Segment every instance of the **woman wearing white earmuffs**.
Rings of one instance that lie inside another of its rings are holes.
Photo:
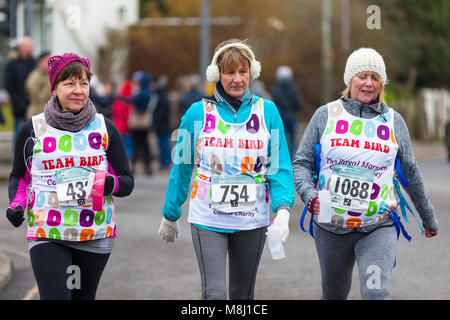
[[[270,208],[277,213],[273,223],[279,230],[285,242],[289,232],[288,224],[290,211],[295,197],[292,169],[281,118],[274,103],[251,94],[248,84],[259,77],[261,65],[255,58],[251,47],[239,40],[232,39],[218,44],[211,63],[206,72],[208,81],[216,84],[213,96],[194,103],[182,117],[171,171],[163,208],[163,217],[159,232],[162,238],[168,242],[173,242],[178,235],[178,220],[181,216],[181,207],[188,195],[192,172],[196,168],[195,176],[190,194],[188,221],[191,225],[191,234],[199,265],[202,284],[202,299],[226,299],[226,266],[227,252],[229,257],[229,299],[253,299],[256,275],[266,236],[267,227],[270,222]]]

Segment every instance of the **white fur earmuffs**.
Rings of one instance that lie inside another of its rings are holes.
[[[250,63],[250,80],[255,80],[259,77],[261,70],[261,66],[260,62],[255,59],[253,51],[246,45],[237,41],[236,43],[230,43],[225,45],[215,52],[211,64],[207,67],[206,71],[206,75],[207,79],[210,83],[215,83],[219,82],[220,78],[220,73],[219,68],[217,64],[217,60],[221,53],[225,50],[232,47],[236,47],[241,48],[249,52],[252,59]]]

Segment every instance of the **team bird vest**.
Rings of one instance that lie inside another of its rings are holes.
[[[92,201],[89,197],[92,188],[95,171],[100,170],[107,171],[107,164],[106,151],[108,144],[108,135],[103,115],[97,114],[91,123],[83,129],[77,132],[71,132],[60,130],[49,125],[46,121],[43,113],[32,117],[33,128],[36,135],[31,164],[31,187],[29,191],[27,216],[28,228],[27,239],[34,240],[43,238],[73,241],[82,241],[106,238],[116,236],[115,213],[112,196],[106,196],[101,211],[92,211]]]
[[[203,99],[204,117],[203,128],[197,140],[196,150],[197,168],[190,197],[188,222],[215,228],[239,230],[249,230],[269,225],[269,199],[266,172],[266,166],[268,159],[268,146],[270,135],[266,127],[264,119],[264,103],[262,97],[251,104],[251,111],[248,119],[242,123],[228,123],[221,118],[215,103]]]
[[[328,104],[328,121],[327,126],[320,140],[321,149],[320,154],[320,170],[316,188],[319,190],[328,189],[331,195],[331,203],[332,211],[331,224],[345,228],[363,227],[375,223],[387,215],[389,211],[397,207],[393,181],[396,155],[398,150],[398,146],[395,140],[394,125],[394,112],[390,107],[386,113],[370,119],[359,118],[348,113],[339,100]]]

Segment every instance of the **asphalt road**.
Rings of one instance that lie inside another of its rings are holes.
[[[135,189],[131,197],[115,199],[118,234],[113,251],[102,278],[97,294],[97,299],[192,299],[196,300],[201,298],[200,277],[191,238],[189,225],[186,220],[187,214],[187,202],[183,207],[180,236],[174,244],[166,244],[157,233],[161,218],[161,212],[168,173],[155,175],[149,178],[141,176],[136,177]],[[419,230],[413,219],[405,226],[414,239],[409,243],[402,236],[398,244],[397,257],[397,266],[393,272],[391,287],[391,299],[450,299],[450,251],[448,245],[450,241],[450,193],[448,185],[450,178],[450,163],[443,157],[419,161],[428,193],[435,208],[440,225],[440,231],[437,237],[428,239],[420,235]],[[299,229],[298,222],[303,205],[297,195],[290,222],[290,237],[285,245],[286,259],[275,261],[271,259],[266,243],[258,274],[255,293],[255,299],[319,299],[321,290],[320,273],[313,239]],[[13,228],[2,213],[0,220],[0,250],[10,258],[14,266],[13,279],[0,293],[0,299],[38,299],[39,297],[28,257],[25,224],[18,229]],[[349,299],[360,299],[358,278],[355,270]],[[7,205],[7,185],[0,185],[1,195],[0,203],[4,209]]]

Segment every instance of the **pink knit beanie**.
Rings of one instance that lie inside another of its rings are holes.
[[[76,61],[80,62],[87,67],[90,72],[90,66],[91,64],[89,58],[83,58],[75,54],[68,53],[70,54],[65,54],[61,56],[51,56],[48,60],[48,67],[49,65],[48,72],[51,92],[54,89],[53,86],[56,79],[58,75],[64,68],[66,66],[72,62]]]

